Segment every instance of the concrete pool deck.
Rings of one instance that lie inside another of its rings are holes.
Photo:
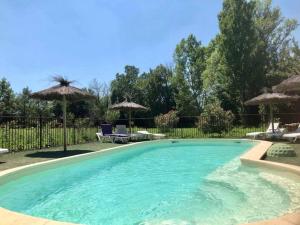
[[[250,166],[262,167],[264,168],[273,169],[281,171],[287,171],[295,174],[299,176],[300,176],[300,167],[298,166],[269,161],[263,160],[264,155],[265,156],[266,152],[271,145],[273,144],[272,142],[264,141],[260,141],[260,143],[255,146],[248,151],[243,155],[240,158],[242,164]],[[300,212],[294,212],[296,213],[287,214],[278,218],[273,219],[269,220],[256,222],[248,224],[243,224],[246,225],[300,225]]]
[[[267,150],[272,144],[272,142],[262,141],[258,141],[260,142],[240,157],[242,163],[249,166],[256,166],[278,170],[287,171],[295,174],[300,175],[300,166],[288,165],[286,164],[262,160]],[[56,221],[35,217],[11,211],[0,207],[0,225],[78,225],[78,224],[63,222]],[[247,224],[250,225],[300,225],[300,212],[295,212],[297,213],[288,214],[272,220],[258,222]],[[64,160],[64,159],[80,157],[80,155],[75,155],[77,156],[72,156],[53,160],[42,162],[32,164],[11,169],[0,172],[0,177],[5,175],[11,173],[21,170],[25,168],[45,164],[52,163],[58,161]],[[107,151],[112,149],[124,147],[122,146],[118,146],[120,147],[109,148],[102,151]],[[87,155],[94,154],[97,152],[93,152],[89,153],[83,154],[81,155]]]

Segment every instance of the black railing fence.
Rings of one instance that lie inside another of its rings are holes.
[[[154,118],[132,118],[132,132],[136,132],[139,130],[146,130],[153,133],[163,133],[170,138],[208,138],[212,137],[233,138],[244,138],[247,132],[265,131],[269,123],[269,119],[267,115],[251,114],[236,117],[235,121],[225,121],[215,117],[180,117],[176,123],[170,123],[166,121],[162,124],[156,124]],[[61,146],[63,143],[63,124],[61,118],[35,117],[34,118],[26,117],[7,116],[5,117],[0,117],[0,148],[7,148],[12,151],[17,151],[35,149],[40,149],[50,147]],[[78,144],[83,143],[96,141],[96,133],[99,129],[101,123],[105,123],[105,120],[92,120],[88,118],[84,119],[73,119],[67,121],[67,139],[68,145]],[[279,121],[283,124],[300,122],[300,114],[275,114],[275,120]],[[121,124],[129,126],[129,121],[126,119],[120,119],[112,123],[114,125]]]
[[[48,147],[61,146],[63,143],[63,122],[61,118],[36,117],[32,118],[28,117],[0,117],[0,148],[8,148],[9,150],[16,151],[47,148]],[[68,145],[77,144],[95,141],[95,134],[98,130],[97,124],[101,124],[101,121],[91,121],[88,119],[76,119],[67,121],[67,141]]]

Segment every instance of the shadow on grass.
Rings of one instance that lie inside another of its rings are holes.
[[[25,155],[26,157],[39,158],[59,158],[71,156],[87,153],[92,152],[94,151],[88,150],[69,150],[67,151],[43,151],[32,153]]]

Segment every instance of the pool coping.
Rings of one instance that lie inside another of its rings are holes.
[[[241,163],[248,166],[254,166],[277,170],[280,171],[289,172],[294,174],[300,176],[300,166],[298,166],[287,164],[282,163],[263,160],[264,157],[268,149],[273,143],[268,141],[259,141],[259,143],[253,147],[241,156],[240,159]],[[246,225],[300,225],[300,211],[297,211],[297,212],[286,214],[277,218],[268,220],[251,223],[243,224]]]
[[[281,163],[273,162],[262,160],[267,150],[272,144],[272,142],[264,141],[255,141],[259,143],[257,144],[240,157],[241,163],[245,165],[252,166],[256,166],[274,169],[283,171],[287,171],[295,174],[300,176],[300,167]],[[0,207],[0,225],[81,225],[76,223],[63,222],[36,217],[16,212]],[[145,142],[138,142],[105,149],[93,152],[72,156],[56,159],[40,162],[35,163],[1,171],[0,172],[0,177],[28,168],[37,166],[42,165],[50,164],[64,160],[76,158],[89,155],[97,154],[101,154],[103,152],[126,147],[143,143]],[[279,225],[300,225],[300,212],[296,212],[294,213],[285,215],[280,217],[276,219],[265,221],[250,223],[247,225],[270,225],[274,224]],[[242,140],[240,139],[230,139],[233,140]],[[247,139],[241,139],[244,140],[249,140]]]

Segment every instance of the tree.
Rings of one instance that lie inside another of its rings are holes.
[[[116,73],[116,77],[111,83],[111,99],[112,103],[115,103],[119,101],[119,102],[129,98],[132,100],[139,102],[142,91],[137,85],[138,81],[139,69],[134,66],[127,66],[129,65],[125,66],[125,73],[123,74]]]
[[[228,91],[231,100],[233,101],[236,108],[232,109],[235,113],[245,113],[244,101],[257,94],[264,84],[264,74],[262,69],[264,65],[260,60],[260,52],[258,52],[257,45],[260,42],[256,31],[255,20],[255,2],[243,0],[225,0],[223,3],[223,8],[219,16],[220,38],[220,51],[223,55],[225,60],[226,66],[228,70],[226,75],[229,82]]]
[[[266,82],[266,86],[272,86],[277,84],[288,76],[299,71],[299,54],[297,55],[298,44],[294,39],[292,35],[298,25],[296,20],[292,19],[285,19],[281,13],[280,8],[276,7],[272,7],[272,0],[256,0],[255,15],[255,25],[259,35],[261,52],[263,52],[264,56],[264,72],[267,78]]]
[[[36,117],[40,116],[47,117],[51,115],[51,109],[52,111],[51,105],[50,103],[37,100],[31,98],[31,96],[30,96],[32,92],[28,87],[25,87],[20,94],[17,95],[16,102],[16,111],[18,115],[25,117]]]
[[[189,35],[187,39],[183,39],[177,46],[174,54],[175,68],[175,75],[172,83],[175,90],[175,98],[176,106],[178,110],[180,115],[196,115],[201,111],[203,104],[204,97],[203,95],[203,91],[202,74],[205,69],[205,49],[197,39],[194,35]]]
[[[219,46],[215,46],[214,51],[213,50],[206,62],[206,68],[203,74],[203,87],[206,97],[206,102],[205,100],[206,105],[218,101],[220,104],[223,109],[228,110],[235,108],[229,94],[229,80],[227,75],[228,73],[228,69],[224,57],[220,52]]]
[[[0,115],[3,116],[11,115],[16,113],[15,110],[16,108],[15,95],[12,89],[10,84],[5,77],[0,80]]]
[[[92,94],[96,96],[96,99],[95,104],[91,104],[90,116],[93,118],[104,118],[107,111],[108,107],[110,103],[109,92],[109,88],[107,84],[99,81],[97,79],[93,79],[90,83],[89,86],[89,90]]]
[[[174,97],[172,92],[173,90],[171,86],[172,70],[164,65],[159,65],[154,69],[150,69],[149,73],[143,73],[139,79],[139,84],[144,91],[143,92],[144,105],[151,109],[152,116],[156,116],[162,113],[163,114],[168,112],[175,107]]]

